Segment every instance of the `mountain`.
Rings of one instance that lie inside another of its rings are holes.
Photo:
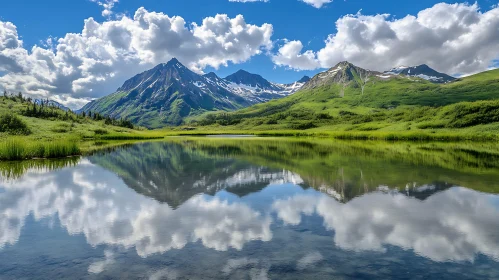
[[[303,77],[299,80],[298,79],[297,83],[304,83],[302,84],[306,83],[312,79],[308,76],[305,76]]]
[[[248,106],[252,104],[242,97],[237,95],[207,78],[193,72],[183,65],[175,58],[167,63],[161,64],[128,80],[114,93],[92,102],[83,107],[82,112],[94,111],[117,118],[126,118],[138,125],[153,128],[158,128],[167,125],[180,125],[185,117],[200,114],[204,112],[221,110],[228,111]]]
[[[331,85],[334,84],[339,84],[345,86],[352,82],[361,85],[366,83],[371,76],[375,76],[381,74],[381,73],[364,69],[356,66],[346,61],[343,61],[326,71],[318,74],[308,81],[303,87],[304,90]]]
[[[205,75],[200,75],[191,71],[174,58],[167,63],[160,64],[152,69],[139,74],[128,80],[114,93],[89,103],[79,110],[86,112],[90,111],[118,118],[126,118],[136,124],[150,128],[158,128],[166,126],[182,124],[186,118],[195,116],[212,111],[231,111],[273,99],[285,97],[299,90],[304,83],[298,82],[287,85],[275,84],[269,82],[259,75],[249,73],[241,70],[223,79],[212,72]]]
[[[326,131],[387,131],[405,131],[419,135],[417,131],[441,128],[463,128],[499,122],[498,114],[499,108],[499,70],[493,70],[445,83],[434,83],[417,76],[413,77],[402,74],[390,74],[367,70],[347,62],[341,62],[330,69],[316,75],[297,92],[289,96],[261,106],[253,106],[223,115],[216,114],[197,120],[197,124],[205,126],[216,124],[218,129],[222,126],[229,126],[225,129],[246,130],[306,130],[320,127]]]
[[[254,104],[266,102],[275,99],[283,98],[300,90],[305,83],[306,78],[305,77],[295,83],[283,84],[272,83],[265,79],[261,75],[253,74],[243,70],[240,70],[235,73],[226,77],[225,79],[228,89],[237,94],[245,98]]]
[[[240,70],[235,73],[226,77],[225,80],[226,80],[233,83],[238,84],[246,85],[253,88],[259,88],[263,90],[279,90],[279,87],[271,83],[259,75],[250,73],[243,70]]]
[[[412,77],[416,77],[424,79],[434,83],[447,83],[456,80],[456,78],[450,76],[444,73],[437,72],[437,71],[431,68],[427,64],[422,64],[422,65],[410,67],[405,66],[401,66],[397,67],[383,73],[390,75],[404,75]]]

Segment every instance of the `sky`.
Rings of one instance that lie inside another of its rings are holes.
[[[382,0],[372,1],[349,0],[64,0],[19,0],[3,2],[0,6],[0,88],[13,92],[20,91],[37,98],[50,98],[77,109],[91,100],[114,92],[126,79],[175,57],[192,70],[199,73],[215,72],[222,78],[240,69],[259,74],[273,82],[290,83],[306,75],[312,76],[345,60],[371,70],[383,71],[401,65],[411,66],[425,64],[439,71],[458,76],[471,74],[497,67],[499,63],[499,1],[485,0],[474,2],[446,2],[429,0],[407,1]]]

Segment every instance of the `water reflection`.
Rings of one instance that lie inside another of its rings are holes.
[[[173,248],[178,249],[182,248],[189,242],[201,241],[204,246],[218,250],[226,250],[230,247],[242,250],[244,244],[251,240],[269,241],[272,237],[270,226],[271,219],[240,203],[230,203],[217,198],[202,196],[194,196],[182,204],[178,209],[174,210],[166,204],[138,195],[124,186],[120,179],[113,174],[84,160],[76,167],[65,169],[50,173],[29,172],[15,182],[6,182],[1,185],[6,191],[0,195],[0,246],[16,243],[27,215],[33,214],[36,220],[57,215],[62,226],[71,234],[84,234],[88,243],[94,246],[101,244],[121,246],[128,248],[134,247],[139,255],[145,257],[151,254],[164,252]]]
[[[177,207],[196,194],[202,193],[213,195],[219,191],[225,189],[240,196],[259,191],[269,184],[284,183],[290,182],[298,184],[303,182],[299,175],[279,168],[270,168],[256,165],[225,156],[210,156],[194,148],[190,148],[174,143],[147,143],[111,153],[89,157],[90,161],[106,168],[119,175],[129,187],[140,193],[166,203],[173,207]]]
[[[346,204],[342,204],[331,198],[306,195],[300,195],[284,200],[278,200],[273,203],[273,207],[277,213],[278,217],[287,224],[296,225],[300,223],[303,215],[311,215],[315,213],[323,218],[325,226],[334,232],[334,241],[336,245],[344,249],[357,251],[372,250],[384,252],[386,245],[391,245],[414,251],[418,254],[436,261],[473,261],[477,254],[484,254],[499,261],[499,220],[495,218],[499,213],[499,197],[484,194],[462,188],[455,188],[435,195],[424,201],[419,200],[400,194],[387,195],[382,193],[372,193],[355,199]]]
[[[342,143],[265,140],[203,140],[181,139],[170,142],[140,144],[64,163],[52,163],[47,169],[41,162],[3,172],[0,181],[0,262],[13,253],[45,256],[47,248],[34,246],[44,240],[54,228],[36,231],[32,226],[51,219],[64,230],[68,238],[57,238],[55,242],[61,246],[77,246],[76,239],[81,235],[94,251],[101,247],[99,257],[83,256],[86,274],[112,277],[131,264],[142,266],[133,278],[148,276],[152,279],[172,278],[244,278],[257,279],[290,277],[347,278],[393,276],[394,271],[408,273],[401,268],[418,270],[414,261],[432,267],[427,271],[446,271],[445,263],[454,263],[456,273],[466,273],[469,278],[499,275],[490,263],[499,261],[499,196],[495,195],[499,175],[497,163],[482,163],[497,155],[492,146],[480,146],[480,152],[473,152],[460,146],[439,152],[440,144],[375,144],[371,146]],[[27,277],[25,273],[36,268],[17,267],[13,263],[0,273],[12,273],[12,278]],[[168,255],[169,263],[158,265],[160,255]],[[486,265],[486,270],[469,270],[477,264]],[[66,267],[62,265],[57,268],[67,273]],[[74,255],[68,255],[66,261],[75,259]],[[141,258],[135,260],[130,251]],[[21,246],[33,246],[27,251]],[[367,272],[366,267],[372,267],[373,271]],[[39,236],[39,240],[28,237]]]

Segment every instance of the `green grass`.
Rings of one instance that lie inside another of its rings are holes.
[[[492,132],[450,131],[438,131],[434,130],[430,131],[343,131],[329,130],[321,128],[309,130],[292,130],[288,129],[266,130],[249,130],[222,128],[208,128],[203,127],[193,130],[171,130],[164,133],[168,136],[195,136],[218,135],[251,135],[267,137],[306,137],[327,138],[349,140],[375,140],[398,141],[457,141],[462,140],[485,141],[495,141],[499,140],[499,134]]]
[[[20,160],[36,158],[59,158],[71,156],[81,155],[81,151],[76,141],[63,140],[48,142],[33,142],[20,138],[12,138],[0,142],[0,160]]]
[[[149,131],[140,127],[133,129],[105,124],[105,120],[101,120],[97,121],[90,118],[76,118],[65,120],[62,118],[45,118],[27,117],[22,114],[30,104],[2,96],[0,99],[0,116],[15,116],[12,118],[0,118],[0,127],[5,127],[4,131],[0,130],[0,140],[4,140],[16,135],[26,135],[22,137],[32,141],[47,141],[71,139],[75,139],[79,140],[104,138],[107,136],[113,137],[119,134],[122,139],[128,135],[132,138],[142,137],[147,138],[149,134],[153,139],[158,137],[157,132]],[[30,133],[20,133],[12,132],[12,127],[20,127],[22,123]],[[59,109],[51,108],[50,110],[56,111],[59,115],[64,116],[65,112]]]

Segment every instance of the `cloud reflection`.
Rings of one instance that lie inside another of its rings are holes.
[[[164,204],[138,194],[126,187],[117,176],[84,160],[79,166],[49,173],[29,172],[14,182],[0,183],[0,188],[4,188],[5,192],[0,193],[0,247],[17,242],[26,217],[31,214],[38,220],[57,215],[61,224],[71,234],[84,234],[89,244],[93,246],[104,244],[127,247],[135,247],[140,256],[145,257],[151,254],[164,252],[174,248],[179,249],[184,247],[187,243],[200,241],[204,246],[217,250],[226,250],[230,248],[242,249],[245,243],[254,240],[269,241],[272,237],[270,229],[271,219],[241,203],[229,203],[220,199],[203,196],[194,196],[175,210]]]
[[[150,198],[138,194],[123,183],[115,174],[84,160],[78,166],[50,172],[28,172],[18,180],[0,183],[0,221],[0,247],[17,242],[26,219],[31,214],[36,221],[57,216],[62,226],[71,234],[84,234],[88,243],[93,246],[103,244],[126,248],[135,248],[138,254],[143,257],[173,249],[180,249],[190,242],[199,242],[208,248],[223,251],[233,248],[240,250],[248,242],[254,240],[268,241],[272,239],[271,225],[272,219],[242,203],[230,203],[219,198],[200,195],[190,198],[176,209]],[[299,225],[305,215],[318,215],[323,218],[325,227],[334,231],[334,243],[344,250],[363,251],[367,250],[384,252],[388,246],[397,246],[436,261],[473,261],[478,253],[499,260],[499,197],[461,188],[452,188],[420,200],[398,193],[375,192],[354,199],[345,204],[323,194],[308,192],[285,199],[274,198],[271,211],[275,212],[278,218],[288,224]],[[254,259],[229,262],[223,272],[229,276],[243,266],[251,266],[255,275],[264,276],[266,267],[255,266]],[[323,259],[319,252],[306,256],[297,263],[297,269],[302,270]],[[97,274],[103,266],[112,264],[112,255],[88,268]]]
[[[355,199],[345,204],[341,203],[330,197],[320,197],[309,195],[300,195],[284,200],[275,201],[273,207],[279,218],[288,224],[296,225],[301,223],[301,214],[310,215],[316,213],[324,219],[324,225],[329,229],[334,231],[334,243],[342,249],[357,251],[371,250],[384,252],[387,245],[397,246],[408,250],[413,250],[420,255],[436,261],[473,261],[477,254],[483,254],[495,259],[499,259],[499,198],[462,188],[454,188],[437,194],[423,201],[398,194],[371,193]]]

